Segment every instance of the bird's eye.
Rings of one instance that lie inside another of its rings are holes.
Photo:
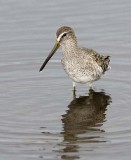
[[[67,34],[68,33],[64,33],[62,36],[62,38],[66,36]]]
[[[67,37],[67,32],[63,32],[65,33],[61,33],[57,38],[58,41],[61,41],[66,35]]]

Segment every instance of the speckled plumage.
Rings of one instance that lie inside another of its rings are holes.
[[[73,29],[69,27],[65,26],[59,28],[56,33],[57,39],[55,44],[53,48],[41,67],[40,70],[41,72],[43,69],[59,47],[62,46],[62,60],[61,60],[65,71],[68,75],[73,81],[73,90],[75,90],[75,82],[80,83],[85,83],[92,84],[92,82],[97,80],[109,69],[110,69],[109,63],[110,61],[109,56],[100,55],[100,54],[95,51],[91,49],[78,46],[77,39],[76,37]]]
[[[98,80],[109,68],[109,60],[110,62],[109,56],[104,56],[99,54],[95,51],[94,50],[82,47],[79,47],[77,44],[77,40],[74,32],[72,28],[64,26],[64,27],[59,28],[56,34],[58,39],[58,37],[64,32],[67,33],[64,37],[61,37],[60,41],[62,48],[62,63],[66,72],[73,81],[79,83],[91,83],[94,81]]]

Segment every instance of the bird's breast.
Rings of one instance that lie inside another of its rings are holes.
[[[72,49],[65,48],[62,53],[62,59],[61,61],[65,71],[72,80],[79,83],[85,83],[99,79],[102,74],[102,68],[95,62],[91,61],[90,57],[87,56],[87,54],[77,53],[77,51]]]

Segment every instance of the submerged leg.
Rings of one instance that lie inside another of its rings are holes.
[[[76,84],[77,83],[73,82],[73,90],[72,88],[73,94],[73,99],[76,99]]]

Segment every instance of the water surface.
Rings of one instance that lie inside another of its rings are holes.
[[[131,3],[129,0],[109,1],[102,0],[99,2],[95,0],[91,1],[82,0],[77,2],[73,0],[69,2],[65,0],[51,1],[19,0],[0,0],[0,71],[1,75],[0,82],[0,155],[1,159],[15,159],[19,160],[36,159],[54,160],[61,159],[63,160],[68,159],[73,160],[80,159],[84,160],[89,159],[100,160],[98,159],[130,160],[131,155],[130,151],[131,147],[131,85],[131,74],[130,70],[131,66],[131,37],[131,23],[130,19],[131,15]],[[101,53],[111,55],[111,64],[112,69],[99,81],[94,83],[94,90],[89,91],[87,86],[79,84],[77,86],[76,96],[72,96],[72,83],[63,70],[60,63],[61,53],[61,48],[46,67],[42,73],[39,73],[39,69],[44,60],[53,46],[55,39],[55,32],[61,25],[67,25],[74,28],[80,45],[91,48]]]

